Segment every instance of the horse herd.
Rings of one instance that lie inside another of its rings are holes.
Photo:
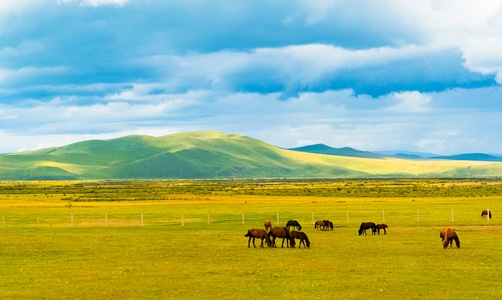
[[[265,241],[268,247],[277,247],[275,242],[276,238],[282,238],[282,242],[281,247],[284,247],[284,241],[286,241],[286,246],[288,247],[295,248],[296,243],[295,240],[299,240],[299,249],[303,243],[304,248],[310,248],[310,241],[306,233],[302,232],[302,227],[298,221],[294,220],[288,221],[285,227],[272,227],[272,223],[270,221],[266,220],[264,224],[265,229],[249,229],[248,232],[243,236],[249,237],[248,242],[248,248],[252,239],[253,245],[256,249],[255,239],[260,239],[261,243],[260,247],[264,247],[264,243]],[[298,231],[292,229],[297,229]],[[317,229],[317,222],[316,227]]]
[[[250,238],[248,240],[248,249],[250,246],[250,242],[253,241],[253,245],[256,249],[255,239],[260,239],[261,243],[260,247],[264,248],[264,243],[265,241],[268,247],[276,247],[275,238],[282,238],[282,242],[281,247],[284,247],[284,241],[286,241],[286,246],[288,247],[295,248],[295,239],[300,241],[299,249],[303,243],[305,248],[310,248],[310,242],[307,235],[301,231],[302,227],[298,221],[294,220],[290,220],[287,222],[285,227],[272,227],[272,223],[267,220],[264,223],[265,229],[249,229],[247,233],[243,236]],[[444,249],[449,247],[452,248],[453,240],[458,248],[460,248],[460,241],[458,236],[452,227],[444,227],[440,232],[440,236]],[[386,224],[376,224],[373,222],[364,222],[360,224],[358,232],[359,235],[367,235],[366,230],[371,229],[373,236],[377,233],[380,235],[380,230],[383,230],[385,235],[388,227]],[[333,230],[333,223],[328,220],[320,220],[315,223],[314,228],[318,230]],[[493,214],[488,210],[483,210],[481,214],[483,218],[487,217],[491,219]],[[299,230],[298,231],[290,230],[291,228]]]

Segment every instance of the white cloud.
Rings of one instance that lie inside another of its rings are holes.
[[[41,0],[23,0],[13,1],[7,0],[4,0],[0,1],[0,14],[6,14],[19,13],[28,8],[32,8],[36,5],[42,4],[47,1]]]
[[[439,154],[443,153],[445,148],[445,140],[441,139],[421,139],[416,142],[416,146],[418,147],[418,151],[422,151],[434,153]],[[447,154],[451,154],[453,153],[449,153]]]
[[[114,6],[118,6],[118,7],[126,5],[129,1],[130,0],[58,0],[58,4],[78,4],[82,6],[88,6],[95,7],[111,5]]]
[[[407,113],[421,113],[429,111],[428,105],[431,101],[431,96],[426,94],[421,93],[416,91],[410,92],[395,93],[393,97],[400,101],[395,105],[387,108],[385,110],[390,112]]]

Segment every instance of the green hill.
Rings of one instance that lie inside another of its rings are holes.
[[[283,149],[246,136],[216,132],[193,132],[174,134],[160,137],[142,136],[130,136],[107,140],[89,140],[65,146],[25,152],[11,153],[0,155],[0,180],[83,180],[106,179],[207,179],[230,178],[358,178],[381,177],[463,177],[502,176],[502,163],[496,162],[439,160],[435,159],[414,160],[380,157],[376,158],[356,157],[310,153]]]

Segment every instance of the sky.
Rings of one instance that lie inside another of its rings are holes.
[[[366,151],[403,150],[447,155],[478,152],[502,154],[502,0],[368,0],[362,1],[304,0],[18,0],[0,1],[0,153],[16,152],[65,145],[84,140],[107,139],[136,134],[158,136],[181,132],[216,131],[246,135],[283,148],[290,148],[320,143],[335,147],[351,147]]]

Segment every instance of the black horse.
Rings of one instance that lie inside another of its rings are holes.
[[[300,241],[298,248],[300,248],[302,244],[303,244],[305,248],[310,248],[310,242],[307,236],[304,232],[295,231],[291,231],[290,234],[293,238],[301,240]]]
[[[377,230],[376,228],[376,224],[372,222],[362,222],[358,231],[358,234],[361,235],[364,233],[366,236],[366,231],[367,229],[371,229],[372,230],[372,234],[375,235]]]
[[[481,217],[484,218],[487,216],[491,219],[492,218],[492,214],[490,209],[489,211],[487,210],[483,210],[481,214]]]
[[[290,227],[297,228],[298,230],[302,230],[302,227],[298,221],[294,220],[289,220],[286,225],[286,228],[290,229]]]

